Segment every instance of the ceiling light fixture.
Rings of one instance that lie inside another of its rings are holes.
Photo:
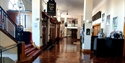
[[[68,14],[68,4],[67,6],[67,16]]]
[[[67,14],[68,16],[68,11]]]

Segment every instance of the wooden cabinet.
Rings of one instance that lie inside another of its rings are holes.
[[[98,57],[123,57],[123,49],[124,39],[114,39],[108,38],[102,39],[96,38],[93,45],[94,53],[95,56]]]
[[[71,33],[73,40],[73,42],[77,42],[77,29],[71,29]]]
[[[52,24],[51,22],[50,29],[50,39],[52,39],[54,41],[56,38],[56,24]]]
[[[25,26],[24,27],[24,30],[27,31],[32,31],[32,12],[28,11],[21,11],[21,17],[20,22],[21,20],[21,25]],[[19,12],[14,10],[11,10],[7,11],[8,14],[13,21],[18,25],[19,23]]]
[[[48,22],[43,21],[42,24],[42,31],[43,40],[42,43],[43,41],[43,45],[46,44],[47,44],[48,38]]]
[[[60,33],[60,26],[61,22],[58,22],[56,26],[57,26],[57,37],[59,37]]]

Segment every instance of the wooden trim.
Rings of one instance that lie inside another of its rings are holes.
[[[100,23],[93,25],[93,27],[96,26],[98,26],[102,24]]]
[[[57,22],[57,18],[50,18],[50,22],[54,24],[57,24],[58,20]]]
[[[6,32],[0,28],[0,32],[1,31],[9,37],[14,41],[17,43],[18,41],[8,33]]]
[[[85,54],[91,54],[91,50],[87,49],[84,49],[83,52]]]
[[[20,52],[19,56],[19,58],[20,56],[19,61],[24,59],[25,57],[26,59],[25,50],[25,43],[23,42],[17,47],[21,48],[18,50],[20,50],[19,54]]]
[[[123,57],[125,57],[125,41],[124,39],[123,51]],[[125,16],[124,19],[124,27],[123,29],[124,31],[123,30],[124,38],[125,39]]]
[[[48,16],[46,12],[42,12],[42,17],[45,16],[49,18],[50,18],[49,14]]]

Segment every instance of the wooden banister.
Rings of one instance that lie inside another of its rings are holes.
[[[22,59],[26,58],[25,51],[25,43],[23,42],[22,41],[20,45],[18,45],[19,50],[18,48],[19,52],[18,50],[19,54],[19,60],[24,60]]]

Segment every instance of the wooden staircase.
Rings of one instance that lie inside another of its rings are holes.
[[[17,63],[32,63],[40,55],[41,52],[41,50],[35,47],[31,44],[24,45],[24,44],[20,46],[23,46],[23,47],[21,48],[22,49],[22,53],[20,54],[20,60]],[[24,46],[23,45],[24,45]]]

